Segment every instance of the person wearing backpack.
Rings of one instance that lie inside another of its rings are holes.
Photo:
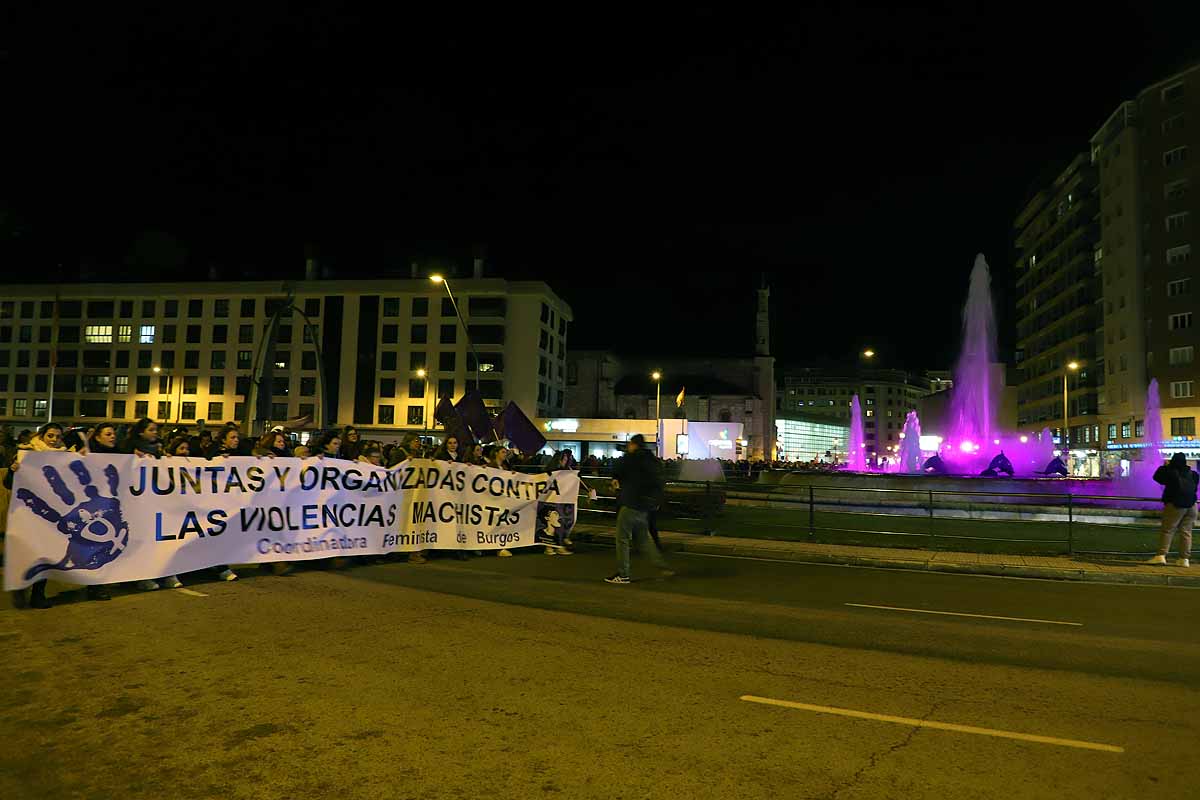
[[[1192,542],[1192,533],[1197,517],[1197,490],[1200,483],[1200,474],[1189,468],[1184,453],[1175,453],[1169,463],[1158,468],[1152,477],[1154,481],[1164,486],[1162,500],[1164,504],[1159,548],[1157,553],[1148,563],[1158,565],[1164,565],[1174,536],[1178,531],[1180,538],[1180,554],[1178,565],[1184,567],[1190,566],[1190,554]]]

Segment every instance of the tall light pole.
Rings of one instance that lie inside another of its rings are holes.
[[[479,391],[479,381],[480,361],[471,340],[468,328],[462,316],[448,281],[442,275],[434,273],[428,277],[433,282],[444,286],[458,320],[463,330],[467,343],[472,355],[475,359],[475,385],[476,391]]]
[[[1070,372],[1078,371],[1080,364],[1076,361],[1070,361],[1065,366],[1063,374],[1063,420],[1064,424],[1061,444],[1064,456],[1069,457],[1069,418],[1068,395],[1068,376]]]
[[[421,378],[423,382],[423,389],[422,422],[424,430],[433,430],[426,413],[428,409],[428,374],[425,368],[419,368],[416,372],[417,377]]]
[[[660,409],[661,391],[661,379],[662,375],[660,371],[656,370],[651,373],[651,377],[654,381],[656,385],[656,429],[655,434],[657,455],[661,458],[665,456],[665,452],[663,440],[663,428]]]
[[[179,383],[177,400],[175,402],[176,419],[174,423],[178,424],[180,420],[180,409],[182,394],[182,383],[178,380],[179,376],[172,371],[167,373],[173,389],[175,383]],[[163,369],[159,366],[153,366],[152,371],[157,374],[161,374]]]
[[[661,419],[660,407],[661,393],[661,372],[655,371],[651,373],[651,378],[656,382],[656,419]]]

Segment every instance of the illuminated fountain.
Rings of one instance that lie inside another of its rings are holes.
[[[918,414],[914,411],[909,411],[906,417],[899,446],[899,458],[896,471],[907,473],[917,473],[921,471],[921,467],[924,460],[920,445],[921,429]]]
[[[963,336],[962,349],[954,371],[954,386],[950,412],[950,439],[958,444],[958,453],[971,456],[994,438],[996,400],[1000,388],[994,385],[993,367],[996,351],[996,334],[989,268],[983,255],[978,254],[970,276],[967,300],[963,310]]]
[[[1153,474],[1164,461],[1160,449],[1164,440],[1158,380],[1152,378],[1147,388],[1144,409],[1144,442],[1147,446],[1142,450],[1140,463],[1133,465],[1132,477],[1138,490],[1149,496],[1160,494],[1162,488],[1153,481]]]
[[[863,431],[862,413],[859,398],[856,393],[851,399],[851,418],[847,452],[847,469],[854,471],[866,471],[865,441]]]

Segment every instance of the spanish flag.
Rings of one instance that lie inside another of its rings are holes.
[[[682,387],[679,393],[676,398],[676,403],[677,407],[682,407],[685,399],[685,395],[686,387]]]

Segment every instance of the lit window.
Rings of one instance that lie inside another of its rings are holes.
[[[141,325],[139,333],[139,343],[146,344],[153,344],[155,341],[155,335],[156,333],[154,325]]]
[[[130,343],[132,340],[132,325],[120,325],[118,328],[118,343]]]
[[[107,343],[112,342],[113,330],[111,325],[90,325],[85,327],[85,341],[88,343]]]

